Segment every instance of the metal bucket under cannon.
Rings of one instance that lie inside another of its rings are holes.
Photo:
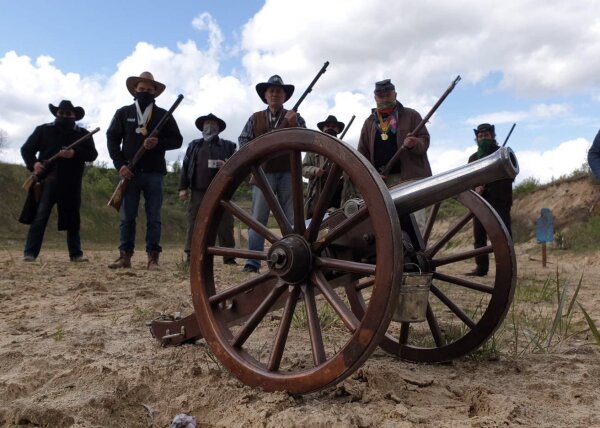
[[[377,346],[410,361],[442,361],[466,354],[479,346],[492,334],[504,317],[512,298],[516,272],[512,242],[493,210],[469,188],[498,179],[514,177],[519,168],[511,150],[501,150],[488,158],[433,177],[388,189],[368,161],[346,144],[323,133],[302,129],[287,129],[266,134],[244,147],[229,160],[216,176],[200,209],[194,233],[190,278],[195,313],[180,320],[152,322],[152,334],[165,345],[185,342],[204,337],[215,355],[233,374],[245,383],[268,390],[285,390],[291,393],[305,393],[333,385],[348,376],[360,366]],[[461,228],[474,217],[483,222],[492,244],[476,251],[470,250],[447,256],[442,250],[456,228],[437,241],[415,227],[410,212],[454,196],[468,211],[459,221]],[[431,292],[425,315],[426,322],[392,321],[402,287],[402,277],[414,257],[423,273],[432,275]],[[313,152],[330,159],[332,166],[309,222],[304,220],[301,163],[303,152]],[[271,246],[262,252],[215,246],[217,225],[225,210],[266,239]],[[266,159],[289,153],[294,209],[293,223],[286,219],[261,167]],[[236,190],[252,174],[265,195],[283,238],[253,220],[251,214],[232,200]],[[277,261],[260,274],[224,284],[215,281],[214,260],[222,255],[271,261],[276,250]],[[443,268],[454,262],[485,252],[492,254],[496,266],[493,284],[477,283],[443,272]],[[341,209],[324,216],[342,174],[354,182],[364,201],[353,216],[346,217]],[[477,319],[441,285],[481,294],[488,305],[477,312]],[[455,314],[467,327],[461,337],[447,337],[446,321],[431,301],[435,298],[444,304],[444,312]],[[417,324],[428,326],[431,345],[412,345],[412,329]],[[337,325],[334,341],[320,318],[323,307],[334,315]],[[292,321],[301,312],[305,320],[303,327],[294,327]],[[297,345],[305,336],[309,351]],[[411,237],[410,248],[403,238],[404,234]],[[389,331],[398,323],[400,334]]]

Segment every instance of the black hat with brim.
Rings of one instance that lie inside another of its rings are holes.
[[[52,104],[49,104],[49,110],[56,118],[58,109],[63,110],[73,111],[75,114],[75,121],[79,121],[85,116],[85,112],[83,108],[78,106],[76,107],[68,100],[62,100],[57,107]]]
[[[256,85],[256,90],[259,96],[264,103],[268,104],[265,95],[266,90],[271,86],[277,86],[281,87],[284,91],[286,95],[285,102],[291,97],[294,91],[295,87],[289,84],[284,84],[282,78],[278,75],[272,75],[267,82],[263,82]]]
[[[321,122],[317,123],[317,126],[319,130],[323,131],[324,126],[327,124],[334,124],[337,130],[338,134],[342,132],[345,126],[345,124],[341,122],[339,122],[335,116],[331,115],[329,115],[326,120]]]
[[[226,129],[226,123],[215,115],[211,113],[207,115],[198,117],[195,122],[195,126],[201,131],[203,130],[204,121],[211,120],[215,121],[218,125],[219,129],[219,133]]]
[[[476,129],[473,129],[475,135],[476,135],[483,132],[490,132],[493,138],[494,136],[495,138],[495,126],[488,123],[484,123],[479,125]]]

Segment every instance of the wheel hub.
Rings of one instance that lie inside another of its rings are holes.
[[[304,238],[298,235],[288,235],[272,245],[268,253],[267,260],[268,267],[280,277],[287,282],[293,284],[299,283],[306,279],[310,271],[312,263],[312,253],[310,247]]]

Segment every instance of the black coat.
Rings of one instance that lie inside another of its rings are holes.
[[[198,158],[197,154],[201,148],[205,143],[204,139],[196,139],[189,143],[185,156],[182,163],[182,167],[180,175],[179,190],[191,188],[201,190],[207,189],[218,170],[208,168],[208,159],[218,160],[226,160],[233,155],[236,150],[236,144],[230,141],[219,138],[217,141],[209,143],[209,150],[205,151],[207,156],[202,156],[199,160],[201,163],[197,164]]]
[[[491,183],[485,184],[483,192],[481,196],[495,208],[510,208],[513,202],[512,189],[513,179],[502,179]],[[468,161],[469,163],[478,160],[477,152],[470,156]],[[500,146],[496,146],[490,154],[498,150]]]
[[[142,145],[145,137],[134,131],[138,127],[135,103],[117,110],[107,131],[107,144],[109,153],[114,165],[117,170],[131,162],[135,154]],[[166,174],[165,151],[181,148],[183,138],[175,120],[172,116],[167,120],[158,136],[158,145],[151,150],[146,151],[136,166],[135,171]],[[167,111],[154,105],[153,112],[147,127],[150,133]]]
[[[98,156],[93,139],[92,136],[74,148],[74,157],[69,159],[59,158],[47,167],[46,175],[53,175],[56,179],[57,186],[58,230],[65,230],[79,227],[80,222],[79,211],[81,203],[81,189],[85,162],[93,162]],[[37,127],[21,148],[21,153],[28,169],[33,172],[33,167],[36,162],[44,162],[60,151],[60,149],[69,145],[88,133],[88,131],[78,126],[65,130],[61,128],[53,122]],[[37,205],[33,199],[33,193],[30,192],[19,221],[25,224],[31,224],[35,216]]]

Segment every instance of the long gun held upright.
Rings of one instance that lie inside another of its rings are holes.
[[[36,183],[44,179],[46,175],[45,171],[41,173],[35,173],[31,175],[26,180],[21,187],[27,192],[29,192],[30,188]],[[80,138],[68,146],[63,149],[67,150],[74,149],[78,145],[89,138],[100,130],[99,126],[93,130]],[[46,169],[60,157],[58,153],[46,160],[42,162],[43,165]]]
[[[321,75],[325,73],[327,68],[329,64],[329,61],[326,61],[315,77],[301,96],[291,110],[297,112],[300,105],[303,101],[306,96],[311,92],[314,86],[321,76]],[[278,129],[281,122],[282,116],[280,115],[277,120],[275,124],[274,129]]]
[[[129,180],[124,178],[121,178],[110,199],[106,205],[113,207],[119,212],[122,201],[123,195]],[[183,94],[179,94],[175,102],[167,112],[160,120],[154,128],[147,138],[156,137],[158,136],[164,125],[184,98]],[[134,170],[137,164],[146,151],[145,147],[142,145],[135,154],[128,166],[130,170]]]
[[[502,143],[502,147],[505,147],[516,125],[516,123],[513,123],[513,124],[503,144]]]
[[[448,95],[452,92],[456,85],[461,79],[459,74],[452,82],[441,97],[434,105],[427,114],[415,128],[407,135],[412,136],[417,135],[426,124]],[[381,170],[381,174],[385,176],[388,175],[399,159],[401,155],[403,150],[405,150],[404,146],[401,146],[394,155],[388,162]]]
[[[339,138],[340,140],[344,140],[343,139],[346,134],[348,130],[352,124],[356,116],[354,115],[353,114],[349,122],[342,133]]]

